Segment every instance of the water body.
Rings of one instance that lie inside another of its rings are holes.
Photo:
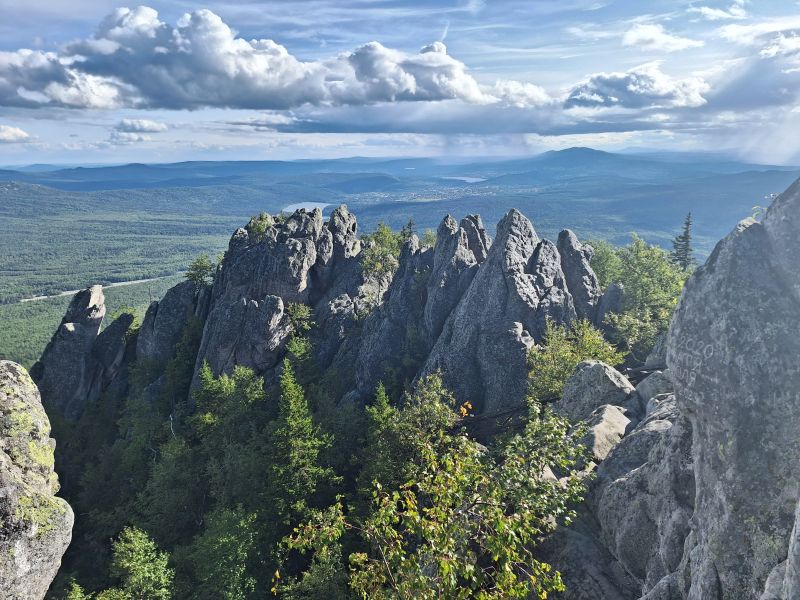
[[[486,178],[475,177],[457,176],[449,176],[447,177],[441,177],[441,179],[450,180],[455,180],[462,181],[468,183],[477,183],[481,182],[486,181]]]

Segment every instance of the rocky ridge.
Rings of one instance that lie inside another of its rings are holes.
[[[321,211],[300,210],[282,220],[265,216],[260,228],[253,223],[235,232],[212,287],[198,291],[190,282],[180,283],[149,308],[136,336],[129,335],[131,320],[125,315],[100,332],[105,310],[102,290],[98,285],[77,295],[33,373],[47,406],[72,422],[108,388],[123,389],[129,362],[162,364],[170,359],[190,317],[202,321],[203,333],[195,365],[194,386],[205,363],[215,374],[230,373],[236,365],[252,368],[269,383],[276,380],[293,328],[290,305],[300,303],[311,306],[316,324],[311,333],[316,363],[322,372],[331,367],[354,374],[342,386],[338,397],[354,403],[368,401],[380,381],[398,389],[423,375],[439,370],[460,401],[470,400],[484,414],[523,408],[527,382],[527,352],[542,336],[546,319],[566,324],[580,317],[594,319],[602,295],[589,263],[591,248],[581,245],[571,231],[562,232],[558,245],[539,238],[530,220],[514,209],[499,224],[497,239],[492,243],[479,217],[467,216],[458,223],[448,215],[441,223],[435,248],[423,247],[415,236],[405,243],[394,277],[377,277],[363,271],[356,218],[342,205],[324,222]]]
[[[796,260],[800,230],[800,182],[776,199],[762,222],[745,221],[723,241],[687,284],[670,330],[646,364],[656,371],[635,387],[610,365],[581,363],[554,409],[575,421],[587,422],[594,478],[575,527],[559,530],[542,548],[542,555],[561,569],[569,586],[565,599],[795,600],[800,597],[800,462],[800,391],[800,268]],[[194,376],[206,361],[217,375],[245,364],[273,383],[293,329],[290,305],[303,302],[312,308],[316,325],[311,333],[317,366],[342,374],[336,397],[348,402],[368,401],[379,380],[400,385],[439,370],[459,401],[471,400],[479,415],[490,416],[521,409],[527,389],[527,353],[541,339],[547,319],[566,324],[583,317],[597,323],[620,302],[625,290],[613,285],[603,295],[589,264],[591,251],[566,230],[556,244],[539,238],[531,222],[518,211],[510,211],[498,226],[496,239],[491,243],[479,218],[443,219],[435,248],[424,248],[414,236],[406,242],[394,278],[365,274],[355,218],[342,206],[325,222],[320,211],[300,211],[261,230],[244,228],[235,232],[211,290],[198,293],[184,284],[147,312],[142,350],[123,322],[98,333],[103,315],[102,292],[92,288],[77,296],[34,372],[47,408],[72,420],[106,388],[125,385],[125,362],[141,356],[161,360],[173,353],[176,337],[191,314],[204,324]],[[71,369],[62,388],[56,375]]]

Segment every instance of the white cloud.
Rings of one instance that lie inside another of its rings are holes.
[[[793,33],[788,36],[780,33],[764,48],[760,51],[760,55],[766,58],[770,58],[778,56],[786,56],[800,52],[800,35]]]
[[[169,127],[164,123],[146,119],[123,119],[115,126],[115,130],[119,132],[132,133],[156,133],[166,131]]]
[[[0,143],[8,143],[23,142],[29,139],[29,134],[20,128],[4,125],[0,125]]]
[[[303,61],[292,55],[285,47],[269,39],[242,39],[216,14],[206,9],[183,15],[174,27],[162,21],[156,10],[142,5],[134,9],[119,8],[101,22],[93,37],[69,44],[59,53],[25,50],[0,53],[0,105],[37,107],[41,105],[90,108],[113,108],[117,107],[187,109],[210,107],[281,110],[306,105],[326,106],[371,104],[380,102],[459,100],[473,104],[510,103],[517,105],[542,102],[546,94],[531,83],[507,82],[495,87],[482,87],[461,62],[449,55],[443,42],[436,42],[415,53],[402,52],[371,42],[327,60]]]
[[[728,20],[740,20],[747,17],[747,12],[744,7],[746,0],[736,0],[726,9],[716,8],[705,6],[689,8],[689,12],[696,13],[706,19],[711,21]]]
[[[683,50],[690,48],[703,46],[704,42],[674,35],[667,32],[661,24],[654,24],[636,23],[624,35],[622,40],[623,46],[630,46],[641,47],[647,49],[671,52]]]
[[[553,98],[541,87],[530,83],[522,83],[517,81],[505,80],[500,80],[496,82],[491,90],[491,95],[499,101],[506,105],[521,108],[545,106],[554,102]]]
[[[151,141],[150,137],[140,133],[115,130],[111,132],[109,140],[112,144],[128,144],[142,142]]]
[[[565,108],[591,108],[612,107],[641,109],[652,108],[698,107],[707,103],[703,95],[710,90],[704,79],[696,78],[674,79],[660,70],[661,63],[657,61],[638,66],[626,72],[596,73],[571,90],[565,103]]]
[[[730,42],[742,45],[750,46],[762,43],[765,37],[772,36],[781,32],[788,32],[794,30],[800,29],[800,16],[787,16],[783,17],[765,19],[757,22],[745,24],[729,24],[721,27],[715,32],[718,36]]]

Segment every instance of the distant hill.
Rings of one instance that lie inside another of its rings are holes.
[[[512,206],[529,215],[543,235],[554,237],[560,229],[571,226],[582,239],[602,238],[623,244],[634,230],[651,242],[667,246],[689,210],[695,215],[695,241],[699,257],[707,255],[712,245],[769,194],[786,188],[800,173],[800,168],[753,165],[716,156],[678,153],[616,154],[585,148],[571,148],[518,159],[451,160],[427,158],[380,159],[366,158],[290,161],[195,161],[174,163],[55,168],[51,165],[35,165],[22,170],[0,170],[0,252],[4,258],[0,278],[0,303],[103,283],[169,275],[182,271],[193,257],[204,251],[214,256],[226,247],[231,229],[260,211],[278,212],[296,204],[314,203],[332,206],[345,203],[358,215],[361,230],[371,230],[381,221],[398,228],[413,219],[419,231],[437,227],[443,215],[481,214],[489,233]]]

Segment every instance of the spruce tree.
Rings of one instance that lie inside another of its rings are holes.
[[[309,406],[301,386],[297,383],[291,363],[286,359],[280,381],[280,396],[276,426],[273,436],[273,454],[270,467],[270,480],[273,496],[270,500],[277,521],[290,525],[297,519],[305,517],[309,502],[321,485],[335,480],[335,475],[331,470],[320,465],[320,454],[331,446],[330,437],[322,433],[313,422]]]
[[[674,238],[673,243],[673,250],[671,254],[672,260],[684,270],[688,270],[696,263],[693,257],[692,238],[692,216],[690,211],[685,218],[681,233]]]

